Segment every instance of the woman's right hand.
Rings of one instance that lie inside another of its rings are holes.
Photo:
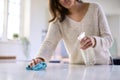
[[[43,58],[39,57],[36,58],[31,60],[33,61],[30,62],[30,66],[29,64],[30,68],[31,68],[37,64],[41,62],[45,62],[45,60]]]

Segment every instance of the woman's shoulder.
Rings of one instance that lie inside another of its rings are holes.
[[[89,4],[95,8],[100,8],[101,6],[101,4],[96,2],[90,2]]]
[[[57,24],[58,23],[58,19],[53,20],[55,21],[50,22],[50,24]]]
[[[60,26],[61,22],[60,23],[59,19],[55,19],[55,20],[49,23],[49,25],[54,26]]]

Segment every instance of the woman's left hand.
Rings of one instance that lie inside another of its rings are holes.
[[[90,47],[95,47],[96,41],[94,37],[90,37],[86,36],[80,41],[80,48],[84,50],[85,50]]]

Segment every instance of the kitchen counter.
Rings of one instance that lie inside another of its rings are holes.
[[[27,68],[25,68],[29,62],[27,61],[0,61],[0,80],[120,80],[120,66],[116,65],[117,66],[113,65],[97,65],[93,66],[77,65],[71,65],[67,63],[48,63],[46,70],[36,71],[29,71],[25,69]]]

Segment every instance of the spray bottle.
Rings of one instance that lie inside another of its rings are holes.
[[[82,55],[85,65],[94,65],[95,63],[95,55],[92,47],[89,48],[85,50],[80,49]],[[84,32],[80,33],[81,34],[77,37],[79,38],[77,39],[81,41],[85,36],[85,32]]]

